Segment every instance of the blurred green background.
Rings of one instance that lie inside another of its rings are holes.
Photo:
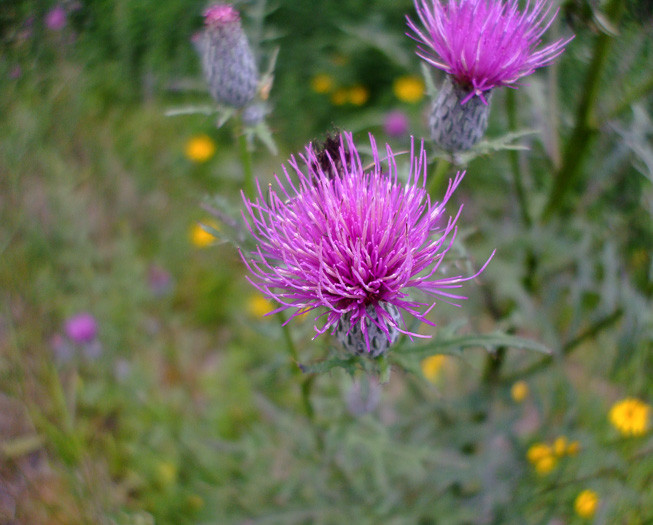
[[[455,265],[479,267],[495,247],[498,253],[481,277],[463,289],[469,298],[460,310],[440,303],[431,314],[442,342],[464,334],[508,333],[542,343],[554,352],[551,358],[498,345],[465,349],[450,344],[446,358],[424,361],[428,352],[406,354],[385,386],[338,369],[319,376],[302,376],[287,354],[278,319],[261,315],[272,309],[245,280],[245,271],[235,247],[206,235],[197,222],[223,228],[201,205],[216,194],[239,216],[242,172],[230,123],[217,130],[214,115],[164,116],[172,108],[211,104],[190,39],[201,26],[205,3],[192,0],[91,0],[62,2],[8,1],[0,9],[0,523],[41,524],[325,523],[478,524],[653,523],[653,438],[649,430],[653,361],[653,188],[652,108],[653,10],[649,1],[565,2],[546,39],[577,35],[555,65],[527,78],[514,94],[515,120],[508,118],[508,89],[495,93],[488,135],[492,139],[523,128],[538,131],[517,140],[529,150],[489,152],[472,160],[450,211],[464,203]],[[280,152],[275,157],[258,142],[254,154],[255,174],[267,183],[291,154],[336,128],[352,131],[364,147],[369,130],[399,151],[408,148],[410,135],[427,138],[428,103],[414,41],[406,36],[405,14],[415,18],[412,1],[311,2],[279,0],[273,3],[240,2],[245,27],[263,67],[279,47],[268,122]],[[556,176],[566,166],[565,148],[579,122],[579,106],[600,46],[605,47],[597,97],[588,114],[586,147],[565,203],[549,221],[538,220]],[[90,312],[98,322],[99,356],[65,345],[64,323],[78,312]],[[641,436],[624,436],[608,417],[614,403],[633,396],[650,408]],[[325,336],[314,340],[310,318],[291,324],[301,363],[317,362],[332,354],[335,343]],[[525,225],[516,204],[513,171],[516,166],[524,179],[533,220]],[[391,137],[383,123],[390,111],[401,111],[409,123],[408,132]],[[583,490],[591,490],[599,502],[586,513],[576,505]],[[366,388],[381,397],[371,411],[363,410]],[[66,13],[61,28],[47,21],[54,8]],[[310,389],[315,413],[307,416],[301,394]],[[442,77],[430,71],[437,87]]]

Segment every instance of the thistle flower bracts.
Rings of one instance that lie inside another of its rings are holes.
[[[239,13],[229,4],[218,4],[210,7],[204,12],[205,30],[194,37],[194,44],[200,56],[204,73],[212,96],[218,103],[241,109],[254,99],[258,88],[258,70],[254,57],[242,28]]]
[[[423,143],[418,153],[411,145],[409,174],[406,184],[399,180],[395,155],[387,145],[383,165],[374,138],[370,135],[373,163],[364,168],[350,133],[343,133],[337,152],[308,144],[305,154],[289,159],[290,170],[283,168],[283,177],[275,176],[276,184],[265,190],[258,188],[258,196],[253,202],[243,197],[246,208],[243,217],[257,244],[256,250],[241,256],[252,276],[247,278],[263,295],[281,304],[274,312],[295,308],[292,317],[320,308],[324,310],[316,316],[316,336],[328,332],[334,333],[348,350],[359,354],[362,344],[370,355],[384,354],[400,333],[423,337],[407,331],[403,315],[407,313],[428,324],[434,324],[425,317],[436,303],[432,300],[422,302],[409,298],[408,290],[415,287],[427,296],[440,297],[449,302],[465,298],[450,291],[475,276],[440,277],[438,270],[455,237],[458,214],[454,217],[444,217],[445,205],[463,178],[464,173],[459,173],[450,182],[442,201],[432,203],[425,189],[427,161]]]

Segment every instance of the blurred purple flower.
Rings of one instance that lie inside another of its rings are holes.
[[[408,132],[409,124],[409,120],[406,114],[399,110],[395,110],[386,114],[384,122],[384,129],[386,134],[391,137],[398,138],[404,136]]]
[[[148,276],[147,274],[149,288],[154,296],[159,297],[167,295],[172,290],[172,279],[170,273],[160,266],[155,265],[151,265],[148,270]]]
[[[548,65],[564,51],[564,47],[573,37],[562,39],[543,47],[539,47],[543,35],[557,14],[557,10],[549,17],[552,5],[550,0],[537,0],[527,3],[524,11],[519,11],[519,0],[415,0],[416,11],[425,29],[422,29],[408,17],[408,25],[414,33],[413,38],[426,47],[419,46],[418,55],[433,66],[444,71],[453,77],[455,83],[464,88],[467,92],[461,104],[476,96],[486,103],[484,93],[500,86],[511,86],[521,77],[529,75],[538,68]]]
[[[12,68],[9,75],[11,79],[17,79],[21,77],[22,75],[22,69],[20,65],[16,65],[16,66]]]
[[[302,172],[298,161],[293,156],[288,163],[297,175],[294,181],[284,166],[286,187],[276,175],[277,189],[270,186],[252,202],[243,197],[247,211],[243,216],[258,245],[255,251],[241,257],[255,279],[247,278],[264,296],[282,304],[272,313],[291,308],[296,309],[291,318],[321,307],[326,309],[315,320],[326,317],[321,326],[315,325],[316,336],[329,331],[340,339],[349,351],[360,354],[362,349],[373,356],[385,352],[400,332],[419,337],[429,337],[407,332],[399,309],[432,326],[426,317],[436,301],[420,302],[411,299],[405,289],[415,288],[429,295],[442,297],[445,301],[465,299],[448,291],[475,277],[437,277],[437,272],[456,235],[456,217],[444,218],[445,205],[463,178],[464,173],[460,173],[450,182],[442,201],[433,203],[425,189],[427,161],[423,143],[418,154],[411,143],[409,180],[405,185],[398,178],[395,156],[387,145],[382,166],[374,138],[370,135],[374,163],[364,168],[350,133],[345,133],[340,139],[337,157],[328,150],[309,144],[300,159],[307,168],[308,174]]]
[[[59,3],[47,13],[45,20],[46,27],[51,30],[55,31],[59,31],[65,27],[66,23],[66,12],[64,8]]]
[[[65,324],[65,332],[70,340],[76,343],[88,343],[94,340],[97,335],[97,324],[95,318],[89,313],[80,313],[68,319]]]

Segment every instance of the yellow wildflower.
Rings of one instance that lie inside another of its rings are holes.
[[[215,154],[216,148],[214,141],[206,134],[198,135],[188,140],[185,147],[185,153],[187,158],[193,162],[200,163],[206,162],[208,160]]]
[[[579,452],[580,448],[580,443],[577,441],[574,441],[570,442],[567,448],[567,454],[570,455],[575,455]]]
[[[567,451],[567,444],[568,442],[566,436],[560,436],[554,441],[553,446],[553,451],[556,456],[560,457],[564,455]]]
[[[548,457],[553,456],[553,452],[550,446],[542,442],[533,444],[528,450],[527,453],[527,458],[530,463],[535,464],[542,459]]]
[[[202,508],[204,505],[204,501],[202,497],[198,495],[194,494],[192,494],[188,496],[187,501],[189,507],[194,510],[198,510]]]
[[[425,91],[424,81],[419,76],[405,76],[395,79],[393,86],[393,91],[396,97],[403,102],[414,103],[419,102],[424,97]]]
[[[196,223],[191,227],[190,234],[191,243],[197,247],[202,248],[206,247],[210,245],[215,241],[215,237],[204,229],[200,223]],[[217,223],[211,220],[203,223],[215,229],[219,229]]]
[[[627,398],[612,406],[609,412],[609,419],[613,426],[624,436],[640,436],[646,433],[650,429],[651,406],[635,398]]]
[[[365,104],[369,98],[369,91],[366,87],[361,85],[357,85],[350,88],[349,93],[349,100],[353,105],[360,106]]]
[[[587,489],[579,493],[575,500],[574,505],[575,512],[581,517],[589,519],[593,517],[597,509],[599,502],[598,494],[591,490]]]
[[[557,463],[557,459],[553,455],[549,455],[541,458],[535,464],[535,468],[536,472],[540,475],[545,475],[551,472],[555,467]]]
[[[274,309],[274,305],[270,301],[260,294],[255,295],[251,296],[248,302],[247,307],[248,312],[254,317],[261,318]]]
[[[311,81],[311,87],[314,92],[318,93],[323,94],[331,92],[334,86],[333,78],[329,74],[321,73],[314,76]]]
[[[520,403],[529,395],[529,389],[528,385],[525,381],[521,380],[513,384],[511,390],[511,397],[515,402]]]
[[[344,89],[339,89],[332,93],[331,97],[331,101],[333,105],[339,106],[344,105],[349,99],[349,92]]]
[[[421,362],[421,366],[422,372],[426,379],[434,383],[437,379],[446,359],[446,355],[434,355],[426,358]]]
[[[157,478],[160,484],[164,486],[170,485],[176,482],[177,478],[178,472],[177,466],[172,462],[168,461],[164,461],[159,463],[157,467]]]

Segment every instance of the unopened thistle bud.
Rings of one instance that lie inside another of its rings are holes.
[[[380,302],[376,305],[369,305],[366,309],[367,315],[365,322],[367,334],[362,333],[360,322],[350,323],[351,315],[345,314],[337,327],[335,335],[339,341],[349,353],[360,356],[367,355],[373,358],[385,354],[392,345],[397,341],[399,334],[396,325],[401,319],[398,309],[392,304],[385,302]],[[378,318],[377,308],[382,309],[392,320],[396,324],[386,323]]]
[[[449,152],[454,153],[468,150],[482,138],[487,128],[492,92],[484,92],[485,101],[476,96],[463,103],[465,99],[469,97],[469,91],[452,81],[450,76],[446,76],[441,89],[433,105],[429,119],[431,137],[440,148]]]
[[[254,57],[242,28],[239,13],[230,5],[215,5],[207,9],[204,14],[205,30],[194,40],[194,44],[201,57],[203,70],[208,83],[211,95],[218,103],[240,108],[245,106],[254,99],[257,90],[258,74],[256,63]]]

